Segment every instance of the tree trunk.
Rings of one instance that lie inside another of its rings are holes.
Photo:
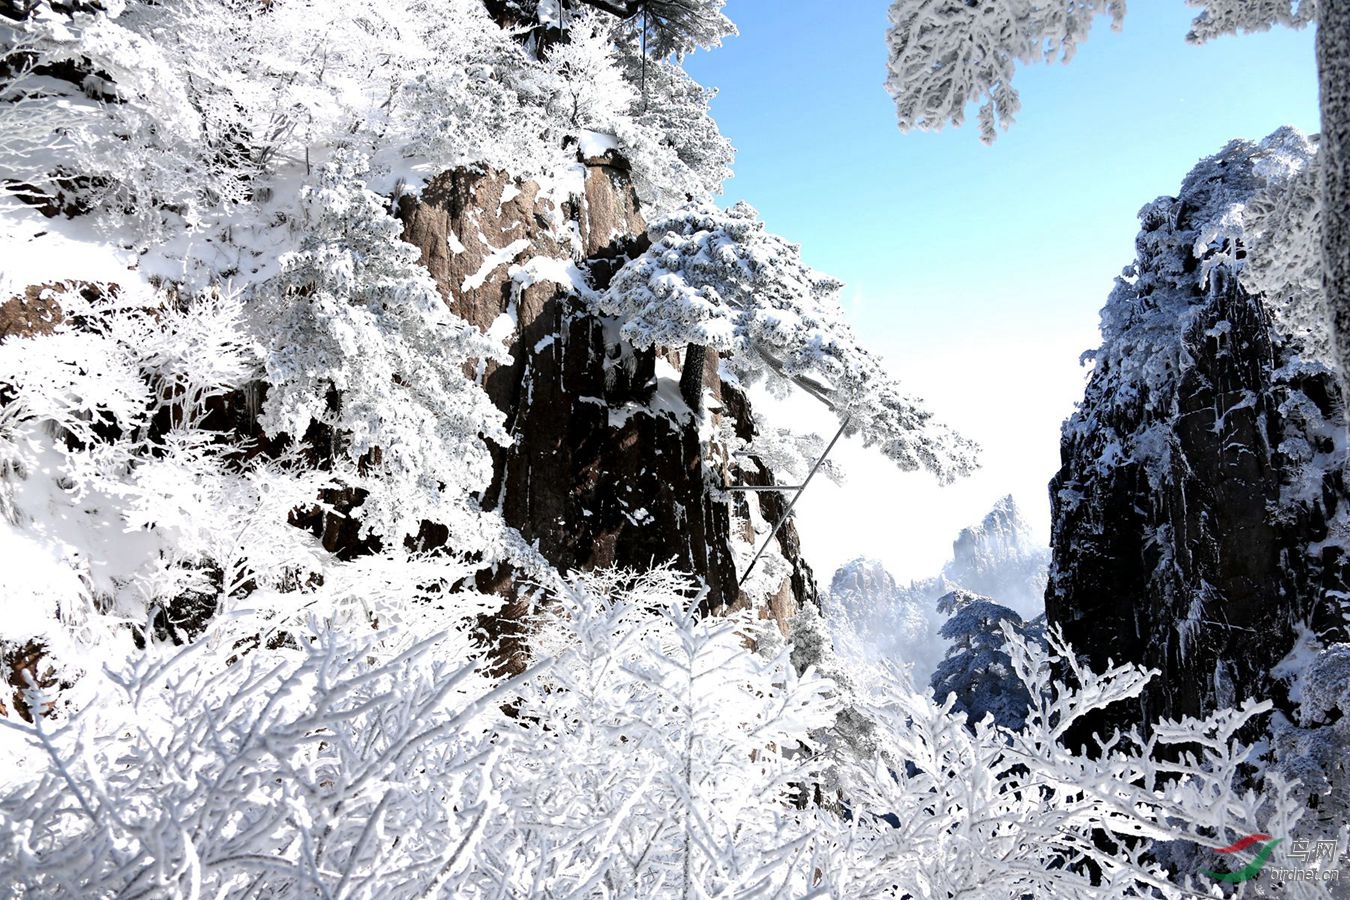
[[[691,410],[698,412],[701,407],[702,396],[707,355],[707,346],[689,343],[686,350],[679,384],[681,395]]]
[[[1338,367],[1343,401],[1350,396],[1350,0],[1320,0],[1316,47],[1320,89],[1321,141],[1319,153],[1321,171],[1323,288],[1329,312],[1334,353]]]

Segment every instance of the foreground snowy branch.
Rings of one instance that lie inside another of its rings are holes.
[[[1188,896],[1187,872],[1170,871],[1154,852],[1155,841],[1223,845],[1248,832],[1288,833],[1302,811],[1285,784],[1274,779],[1270,796],[1235,789],[1236,777],[1255,757],[1236,732],[1268,707],[1254,704],[1200,721],[1161,724],[1150,739],[1113,735],[1093,757],[1063,744],[1065,731],[1104,706],[1136,696],[1149,676],[1131,665],[1092,674],[1052,635],[1048,653],[1007,630],[1009,656],[1034,701],[1024,727],[1013,732],[986,719],[973,724],[900,681],[884,698],[849,697],[847,686],[792,668],[787,645],[757,653],[747,646],[760,627],[747,614],[698,619],[696,592],[681,575],[594,573],[564,588],[540,615],[540,639],[531,669],[513,681],[492,682],[463,658],[464,644],[452,633],[420,640],[397,628],[353,632],[316,620],[235,659],[204,641],[179,650],[153,649],[108,677],[106,691],[71,716],[0,728],[0,751],[17,766],[0,795],[0,873],[26,896],[651,897],[839,896],[854,897]],[[815,746],[846,701],[870,717],[874,750],[829,757],[830,785]],[[1054,665],[1068,666],[1075,688],[1052,680]]]
[[[49,733],[41,718],[28,730],[3,720],[8,729],[25,731],[47,756],[44,776],[7,794],[0,823],[7,881],[54,896],[146,896],[255,895],[265,885],[269,895],[381,896],[392,887],[405,896],[421,895],[466,861],[461,844],[493,795],[484,788],[493,766],[484,710],[511,686],[487,690],[473,665],[433,662],[440,639],[429,637],[384,662],[369,663],[377,639],[353,640],[321,625],[313,633],[293,635],[297,648],[253,656],[222,669],[200,645],[162,660],[150,655],[109,678],[121,689]]]

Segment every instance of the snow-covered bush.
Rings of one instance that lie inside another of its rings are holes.
[[[381,634],[367,636],[328,624],[289,633],[289,646],[251,654],[231,665],[205,641],[182,651],[149,653],[108,674],[111,688],[77,716],[53,725],[39,719],[23,733],[30,745],[22,757],[35,778],[4,787],[0,816],[0,871],[21,896],[245,896],[264,887],[268,896],[417,897],[452,888],[474,859],[473,841],[501,798],[492,789],[491,709],[496,695],[470,663],[446,663],[454,650],[432,635],[389,657]]]
[[[851,840],[836,849],[827,871],[837,895],[939,897],[1184,897],[1206,889],[1183,872],[1167,871],[1150,856],[1150,841],[1186,841],[1220,847],[1247,833],[1288,834],[1303,810],[1284,780],[1272,776],[1267,795],[1237,789],[1239,775],[1257,752],[1236,739],[1240,728],[1270,706],[1252,703],[1199,720],[1156,724],[1147,741],[1135,734],[1106,736],[1092,754],[1063,745],[1065,733],[1094,711],[1137,696],[1152,675],[1133,666],[1118,666],[1099,674],[1083,669],[1055,634],[1048,635],[1048,652],[1008,628],[1004,630],[1011,664],[1033,702],[1020,729],[1001,728],[989,717],[973,723],[922,693],[900,690],[869,709],[882,752],[848,770],[844,796],[859,823]],[[1070,689],[1051,679],[1055,664],[1068,666],[1078,687]]]
[[[835,756],[827,784],[821,758],[807,752],[838,711],[831,681],[792,666],[785,646],[760,654],[745,646],[757,624],[745,616],[695,618],[697,593],[685,579],[660,572],[598,574],[559,592],[529,670],[510,682],[493,681],[467,661],[473,618],[485,608],[482,595],[442,592],[437,612],[420,599],[388,600],[389,620],[364,619],[355,605],[320,604],[280,635],[240,647],[234,620],[217,620],[186,649],[159,644],[88,685],[84,706],[29,725],[0,722],[0,752],[9,763],[0,782],[0,877],[29,897],[82,895],[219,896],[266,888],[269,896],[419,897],[552,895],[621,897],[880,896],[1183,896],[1187,873],[1169,872],[1148,857],[1151,839],[1225,845],[1245,832],[1291,833],[1302,805],[1277,777],[1268,796],[1234,790],[1237,774],[1255,757],[1235,736],[1266,704],[1155,728],[1150,739],[1115,735],[1092,755],[1063,746],[1065,732],[1098,708],[1137,696],[1149,674],[1125,665],[1099,675],[1084,670],[1052,635],[1048,653],[1007,631],[1009,655],[1033,702],[1020,730],[967,720],[900,681],[887,695],[863,698],[875,742]],[[1057,660],[1073,670],[1072,691],[1050,680]]]
[[[490,19],[481,0],[457,0],[428,10],[435,13],[428,26],[423,59],[411,67],[391,105],[389,129],[379,142],[398,149],[398,154],[411,162],[425,161],[432,173],[458,165],[487,166],[519,177],[554,176],[575,161],[564,148],[565,138],[576,129],[562,113],[560,96],[572,87],[566,79],[575,73],[560,66],[548,68]],[[575,72],[581,79],[602,72]],[[574,89],[587,90],[583,80]]]
[[[0,510],[0,541],[11,558],[30,561],[10,570],[6,593],[16,608],[2,636],[9,641],[35,640],[46,645],[55,658],[76,666],[94,645],[126,638],[126,626],[144,631],[159,612],[175,618],[174,607],[195,597],[209,611],[242,584],[273,585],[312,565],[309,540],[286,524],[285,498],[316,491],[314,477],[293,482],[274,464],[242,469],[233,462],[238,445],[202,425],[211,401],[246,384],[258,365],[257,349],[245,337],[243,304],[237,294],[213,292],[194,297],[88,285],[46,288],[45,297],[59,312],[52,333],[0,342]]]
[[[53,108],[62,112],[60,152],[9,153],[0,166],[19,182],[41,187],[61,176],[70,203],[99,209],[112,218],[130,214],[141,229],[154,235],[171,226],[164,218],[176,216],[189,227],[251,198],[257,177],[306,158],[309,148],[329,145],[336,134],[369,136],[383,130],[391,96],[424,46],[414,38],[430,13],[419,0],[374,6],[342,0],[320,4],[296,1],[243,6],[222,0],[190,0],[169,4],[136,0],[104,4],[72,4],[40,0],[16,21],[3,20],[0,37],[20,48],[25,66],[63,75],[9,81],[5,89],[28,108],[21,121],[50,118]]]
[[[635,98],[634,89],[618,66],[615,42],[616,20],[611,16],[589,10],[569,19],[566,41],[551,47],[542,62],[543,69],[552,76],[556,88],[549,100],[550,112],[579,132],[583,130],[610,132],[630,108]]]
[[[816,761],[801,751],[806,735],[832,721],[835,704],[824,696],[833,685],[810,670],[797,674],[784,647],[768,657],[747,650],[747,638],[758,629],[751,615],[697,618],[698,596],[687,578],[659,570],[648,574],[604,573],[582,579],[560,597],[535,651],[552,661],[548,671],[526,685],[514,709],[521,726],[502,761],[514,819],[495,824],[481,862],[485,873],[509,872],[509,894],[630,897],[680,896],[735,897],[805,885],[811,871],[799,853],[810,835],[809,823],[794,809],[793,800],[815,771]]]

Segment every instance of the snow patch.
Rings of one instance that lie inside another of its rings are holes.
[[[587,282],[586,277],[572,260],[540,255],[535,255],[522,264],[513,265],[508,271],[513,282],[523,288],[546,282],[556,284],[569,289],[584,299],[593,298],[594,292]]]
[[[462,291],[467,292],[483,286],[492,272],[502,265],[509,262],[530,246],[530,241],[523,238],[514,241],[505,247],[494,251],[487,256],[476,273],[466,278],[461,286]],[[480,239],[487,243],[480,231]]]
[[[580,136],[580,152],[583,158],[596,158],[604,156],[607,152],[618,151],[620,145],[617,136],[608,133],[586,130]]]

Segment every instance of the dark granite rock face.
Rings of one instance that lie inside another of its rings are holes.
[[[1204,713],[1255,696],[1288,706],[1283,686],[1270,671],[1293,648],[1298,624],[1332,638],[1344,627],[1338,596],[1350,583],[1345,553],[1347,506],[1342,473],[1345,453],[1335,440],[1342,416],[1333,373],[1324,365],[1301,357],[1302,345],[1274,325],[1268,300],[1244,291],[1230,265],[1194,252],[1209,241],[1206,229],[1265,186],[1255,145],[1236,141],[1188,175],[1178,198],[1163,197],[1143,208],[1136,263],[1119,281],[1103,312],[1103,340],[1083,403],[1064,426],[1061,469],[1052,482],[1053,559],[1046,599],[1048,618],[1095,667],[1127,660],[1160,671],[1134,709],[1119,711],[1105,726]],[[1238,263],[1246,253],[1238,241],[1223,248]]]
[[[701,577],[709,588],[704,603],[709,610],[745,605],[734,564],[732,503],[757,502],[764,520],[777,521],[785,509],[773,492],[728,501],[718,489],[725,483],[768,483],[769,473],[741,461],[709,458],[699,420],[678,397],[679,356],[636,351],[618,337],[618,322],[589,314],[569,277],[601,288],[628,255],[643,248],[645,225],[624,169],[609,159],[587,160],[584,190],[561,205],[541,196],[538,187],[500,173],[449,172],[433,180],[419,197],[402,197],[398,208],[405,239],[417,247],[451,309],[481,328],[502,335],[513,362],[486,365],[480,375],[491,398],[505,413],[514,444],[496,451],[496,477],[483,499],[561,572],[613,565],[642,570],[665,562]],[[788,523],[775,539],[792,572],[777,592],[762,602],[763,613],[785,625],[801,601],[815,597],[811,572],[800,558],[796,531]],[[500,571],[483,582],[507,597],[507,605],[490,628],[513,666],[526,637],[518,624],[526,609],[509,571]],[[715,358],[710,359],[704,382],[715,400],[709,417],[729,416],[738,431],[753,429],[748,401],[738,389],[719,380]],[[546,277],[523,276],[513,266],[536,267]]]

